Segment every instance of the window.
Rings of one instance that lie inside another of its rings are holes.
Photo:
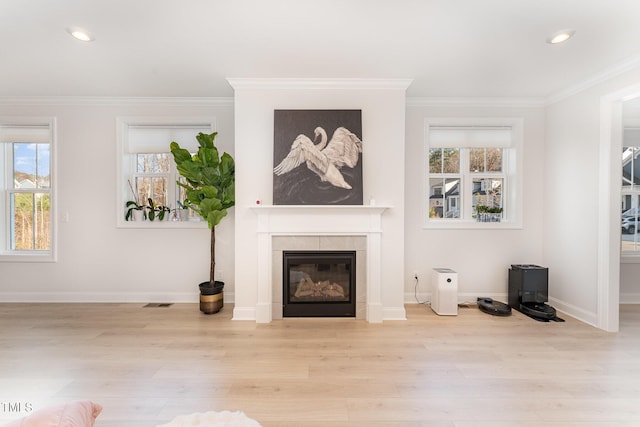
[[[640,255],[640,209],[640,128],[625,128],[624,131],[622,155],[622,192],[621,247],[622,255]]]
[[[52,150],[53,120],[39,121],[23,120],[16,124],[2,120],[0,124],[0,184],[0,223],[2,227],[0,234],[0,260],[9,261],[54,261],[54,225],[53,221],[54,203],[52,177]]]
[[[427,120],[426,127],[426,173],[425,212],[426,226],[432,228],[487,227],[480,222],[495,222],[494,227],[521,227],[521,160],[518,154],[521,150],[522,140],[522,119],[461,119],[455,118]]]
[[[169,148],[170,142],[175,141],[195,154],[198,150],[197,133],[211,133],[214,127],[210,120],[201,119],[168,121],[164,119],[142,118],[131,119],[118,119],[119,135],[119,175],[122,179],[119,184],[118,225],[122,227],[167,227],[176,226],[177,222],[186,223],[196,223],[200,221],[200,217],[192,211],[187,212],[186,216],[178,215],[176,209],[182,206],[181,202],[184,198],[184,189],[175,183],[181,178],[176,170],[174,161]],[[155,206],[163,206],[170,210],[165,214],[165,221],[150,221],[149,217],[125,220],[127,201],[135,201],[140,205],[149,205],[150,198]]]

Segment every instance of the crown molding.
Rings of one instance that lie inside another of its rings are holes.
[[[356,89],[360,90],[391,89],[406,90],[413,81],[413,79],[335,79],[313,78],[227,78],[228,83],[236,90],[241,89],[260,89],[279,90],[294,89],[298,90],[319,89]]]
[[[526,108],[531,107],[538,108],[546,106],[544,98],[532,97],[465,97],[407,97],[406,102],[407,107],[442,107],[449,106],[472,107],[513,107]]]
[[[549,96],[545,99],[545,107],[575,95],[596,85],[604,82],[617,76],[640,66],[640,54],[629,58],[583,81],[555,93]]]
[[[50,97],[0,97],[0,105],[21,106],[49,105],[54,106],[111,106],[134,105],[178,106],[232,107],[234,103],[234,97],[212,97],[208,98],[176,97],[83,97],[54,96]],[[363,89],[406,88],[406,80],[393,82],[388,80],[341,80],[340,84],[335,81],[328,81],[320,82],[316,80],[304,82],[300,78],[296,83],[291,83],[291,78],[286,80],[290,83],[277,82],[278,79],[272,79],[265,85],[264,78],[258,87],[256,79],[239,79],[237,88],[252,88],[287,89],[295,88],[299,89],[310,88],[316,89],[353,88]],[[437,97],[406,97],[406,107],[476,106],[489,107],[540,107],[545,105],[543,98],[489,98]]]
[[[168,106],[197,106],[210,107],[233,106],[235,100],[231,97],[85,97],[63,96],[49,96],[35,97],[0,97],[0,105],[23,106],[43,105],[62,106],[100,106],[145,105]]]

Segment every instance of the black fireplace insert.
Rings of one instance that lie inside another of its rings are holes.
[[[356,251],[283,251],[283,317],[355,317]]]

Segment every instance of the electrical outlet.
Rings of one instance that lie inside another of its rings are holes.
[[[223,281],[224,279],[224,275],[222,270],[217,270],[216,273],[216,280]]]
[[[418,280],[418,273],[416,272],[414,272],[413,275],[414,280]]]

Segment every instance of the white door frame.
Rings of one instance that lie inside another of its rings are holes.
[[[624,101],[640,96],[640,83],[602,97],[600,105],[600,134],[599,187],[598,191],[599,201],[598,243],[597,312],[597,326],[606,331],[617,332],[619,328],[620,260],[620,252],[621,238],[620,234],[621,166],[620,154],[622,150],[622,105]]]

